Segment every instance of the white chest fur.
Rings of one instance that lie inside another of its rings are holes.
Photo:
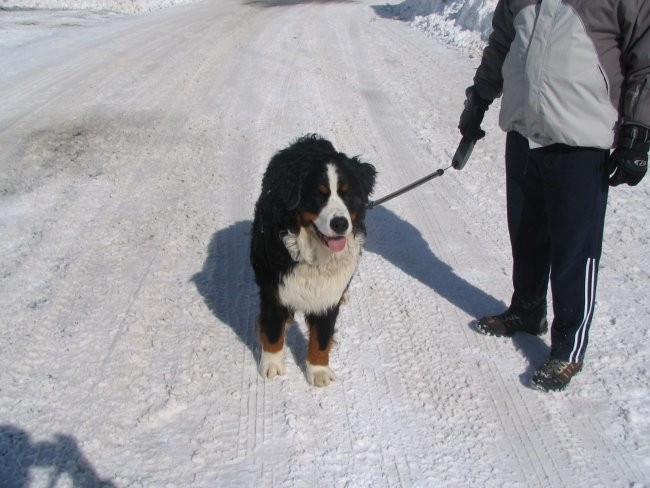
[[[290,274],[284,277],[279,288],[279,298],[282,303],[293,310],[308,313],[316,313],[323,312],[335,305],[339,302],[356,269],[359,259],[363,242],[363,237],[349,236],[345,249],[341,252],[333,253],[326,249],[311,231],[302,229],[298,235],[292,234],[285,236],[284,241],[294,260],[298,262],[293,268]]]

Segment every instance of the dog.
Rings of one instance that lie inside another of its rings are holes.
[[[332,143],[316,134],[307,134],[278,152],[271,158],[262,180],[261,193],[255,205],[251,237],[250,257],[260,297],[260,311],[257,321],[258,335],[262,348],[258,371],[262,376],[270,379],[285,373],[284,356],[285,327],[292,323],[296,312],[302,312],[309,329],[306,374],[308,382],[315,386],[327,386],[336,376],[329,366],[329,356],[340,306],[345,301],[348,287],[358,264],[366,234],[364,222],[366,206],[373,189],[377,172],[372,164],[336,151]]]

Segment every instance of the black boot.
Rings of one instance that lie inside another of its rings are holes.
[[[488,316],[478,319],[476,327],[477,331],[486,335],[511,337],[517,332],[525,332],[534,335],[541,335],[547,332],[548,328],[548,323],[546,317],[532,316],[526,318],[508,310],[503,313],[495,316]]]

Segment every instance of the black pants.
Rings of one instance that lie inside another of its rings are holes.
[[[553,307],[553,318],[551,330],[551,357],[568,361],[582,361],[587,345],[590,326],[594,310],[599,258],[601,253],[608,189],[606,166],[609,151],[592,148],[575,148],[559,144],[530,150],[527,139],[514,131],[507,134],[506,149],[507,210],[513,258],[513,279],[514,291],[510,308],[519,314],[542,317],[547,313],[547,291],[550,278]]]

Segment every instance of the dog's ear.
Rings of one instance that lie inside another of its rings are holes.
[[[300,203],[302,184],[304,178],[303,171],[302,156],[292,151],[284,150],[279,152],[272,158],[270,163],[264,176],[263,188],[268,189],[268,194],[263,196],[281,204],[284,209],[292,211],[296,209]]]
[[[377,172],[375,168],[372,164],[361,161],[358,157],[352,158],[353,163],[352,167],[353,167],[354,174],[357,179],[364,201],[367,201],[374,188]]]
[[[297,170],[292,173],[287,175],[279,184],[280,197],[283,201],[286,209],[292,211],[298,208],[301,199],[302,183],[302,175],[297,174]]]
[[[284,204],[286,209],[292,211],[299,207],[301,199],[302,186],[305,179],[317,163],[329,154],[336,154],[331,143],[315,134],[309,134],[294,141],[291,145],[277,153],[270,162],[269,169],[273,168],[274,180],[273,185],[267,187],[278,189],[278,196]]]

